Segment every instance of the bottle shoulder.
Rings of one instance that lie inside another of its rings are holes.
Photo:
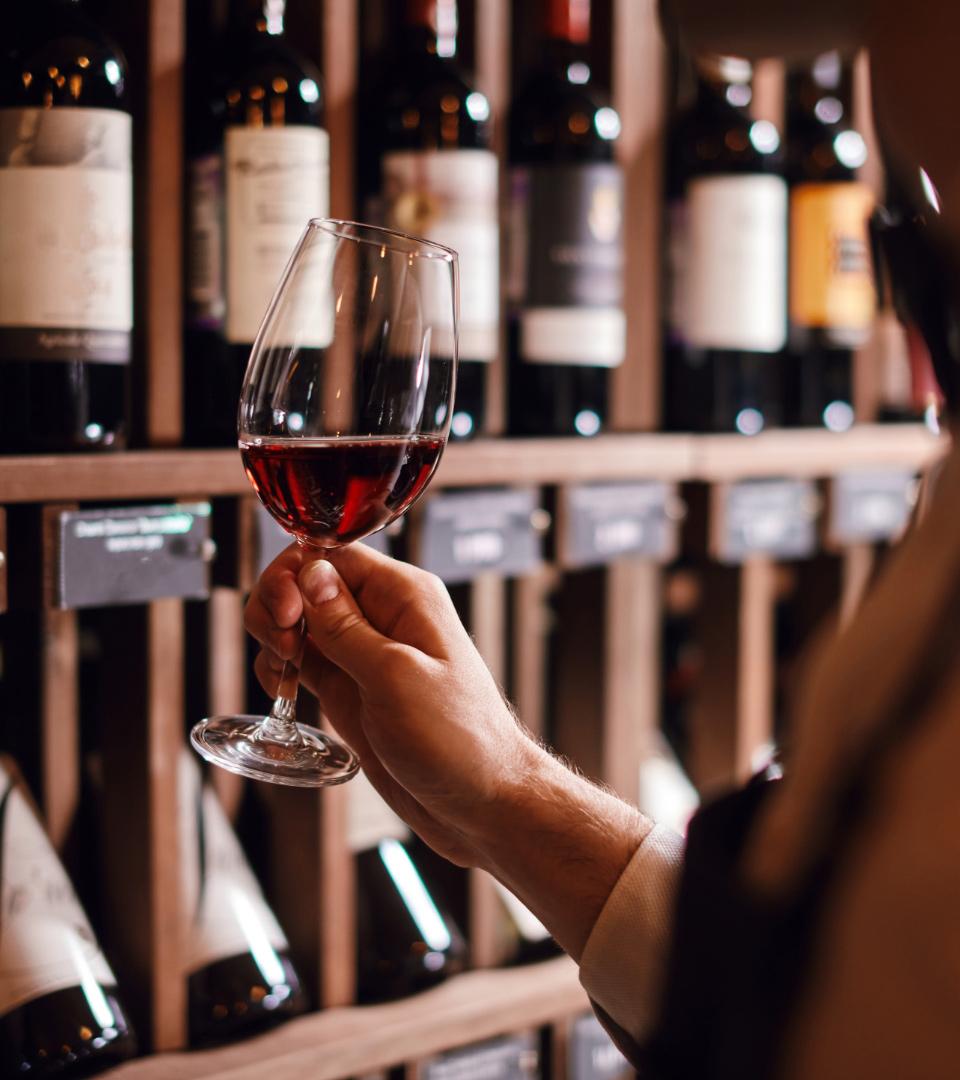
[[[675,120],[671,130],[668,148],[668,188],[675,188],[697,177],[730,174],[783,174],[784,163],[780,134],[771,122],[753,119],[748,113],[736,108],[694,106]]]
[[[840,125],[826,125],[807,118],[791,118],[788,128],[787,153],[787,173],[792,183],[813,182],[847,182],[856,180],[857,175],[854,161],[865,160],[866,149],[861,136],[853,130]]]
[[[218,71],[211,71],[209,108],[215,120],[225,125],[284,126],[294,125],[322,126],[324,105],[322,77],[317,67],[281,39],[252,36],[226,39],[222,51],[229,58]]]
[[[16,38],[3,60],[0,75],[0,107],[72,107],[128,109],[127,62],[119,44],[81,11],[59,4],[43,4],[18,25]]]
[[[612,161],[614,157],[615,138],[619,133],[619,119],[605,97],[590,85],[578,85],[552,72],[543,72],[534,76],[518,94],[512,106],[509,123],[510,158],[515,163]]]
[[[383,83],[384,89],[371,103],[374,114],[378,114],[382,129],[381,143],[384,150],[419,150],[453,148],[490,148],[492,140],[489,101],[477,88],[469,74],[457,64],[437,58],[425,58],[423,62],[408,66],[397,64]]]

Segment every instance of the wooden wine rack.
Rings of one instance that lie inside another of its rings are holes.
[[[313,793],[274,789],[263,791],[273,864],[267,890],[320,1010],[253,1041],[215,1051],[184,1053],[186,988],[179,957],[176,759],[185,736],[185,603],[169,599],[115,611],[107,650],[116,674],[103,710],[108,867],[104,889],[113,953],[151,1056],[115,1071],[124,1080],[201,1077],[340,1077],[365,1075],[497,1034],[563,1024],[589,1007],[572,963],[565,958],[519,970],[499,970],[492,883],[478,872],[471,882],[471,943],[477,970],[417,998],[377,1007],[354,1006],[353,866],[344,841],[345,789]],[[143,449],[107,456],[0,458],[0,521],[19,533],[0,574],[0,599],[39,610],[42,629],[38,738],[41,804],[54,842],[62,844],[77,809],[80,785],[77,617],[51,604],[52,516],[67,506],[129,500],[211,498],[246,507],[252,498],[236,452],[180,449],[182,401],[191,377],[182,367],[182,105],[186,0],[114,0],[104,6],[131,59],[137,92],[137,383]],[[619,153],[627,176],[628,361],[615,373],[612,434],[589,441],[487,439],[449,447],[432,489],[525,484],[550,491],[589,481],[664,479],[706,491],[745,477],[831,477],[840,470],[891,466],[921,471],[941,453],[941,443],[919,427],[863,426],[843,437],[820,432],[772,432],[754,439],[657,435],[659,387],[659,249],[663,60],[654,0],[597,0],[613,23],[613,93],[624,124]],[[591,612],[603,649],[563,691],[562,711],[581,732],[586,767],[632,798],[645,736],[658,725],[662,569],[650,559],[623,559],[597,574]],[[707,581],[710,655],[702,697],[713,713],[698,760],[701,778],[718,783],[745,774],[753,752],[772,732],[774,564],[756,557]],[[534,730],[542,730],[547,706],[545,601],[557,569],[548,566],[511,583],[487,573],[470,585],[471,632],[497,679],[511,685],[519,713]],[[358,33],[358,0],[294,0],[302,50],[313,54],[324,72],[332,150],[332,213],[348,219],[355,214],[353,165]],[[208,611],[208,706],[213,713],[233,711],[245,705],[246,663],[241,616],[249,572],[238,557],[211,592]],[[478,0],[463,9],[475,15],[477,74],[493,105],[501,154],[509,78],[509,0]],[[843,554],[839,597],[849,610],[870,573],[872,551],[859,544]],[[503,357],[490,367],[491,435],[503,424]],[[777,71],[768,69],[759,82],[760,108],[777,112]],[[238,804],[241,784],[221,773],[215,778],[229,810]],[[870,406],[869,365],[863,362],[857,400]],[[225,546],[233,557],[246,541],[234,535]],[[860,109],[867,99],[861,70]]]

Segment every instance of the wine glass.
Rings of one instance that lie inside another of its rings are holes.
[[[253,345],[241,392],[238,420],[239,445],[247,476],[267,510],[298,543],[304,563],[383,528],[407,510],[426,488],[446,444],[455,389],[458,311],[458,259],[452,249],[391,230],[329,218],[310,221],[286,268]],[[300,659],[284,664],[276,699],[268,716],[219,716],[203,720],[191,732],[192,745],[207,761],[244,776],[290,786],[313,787],[344,782],[357,773],[358,760],[348,748],[322,731],[295,721]]]

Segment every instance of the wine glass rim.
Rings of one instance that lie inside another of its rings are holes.
[[[307,227],[322,231],[340,238],[382,247],[412,255],[452,262],[458,262],[458,253],[452,248],[431,240],[386,227],[343,219],[325,218],[311,218]]]

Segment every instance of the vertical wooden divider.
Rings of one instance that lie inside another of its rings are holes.
[[[520,720],[537,736],[544,736],[547,727],[548,692],[547,688],[549,636],[553,617],[550,610],[550,597],[556,586],[559,573],[555,567],[546,564],[534,572],[518,579],[512,586],[512,636],[513,648],[510,663],[512,698]]]
[[[613,36],[613,102],[620,114],[622,130],[618,145],[618,158],[625,172],[625,308],[627,319],[627,355],[624,363],[614,372],[611,382],[610,422],[615,430],[653,430],[660,421],[660,310],[662,145],[664,124],[664,50],[658,23],[656,0],[615,0]]]
[[[507,626],[506,582],[496,574],[485,574],[478,577],[471,586],[471,631],[478,649],[497,683],[502,686],[505,682],[506,668],[505,646]],[[469,933],[472,961],[475,967],[493,967],[502,959],[501,946],[498,932],[500,904],[492,878],[483,871],[473,869],[470,873],[470,920]]]
[[[184,718],[183,699],[184,630],[182,600],[166,599],[143,606],[112,609],[103,616],[104,668],[101,735],[104,784],[103,812],[105,869],[104,912],[111,952],[144,1041],[155,1051],[176,1049],[184,1045],[186,1034],[186,984],[182,967],[182,914],[180,910],[180,865],[177,794],[178,757],[183,747]]]
[[[506,163],[507,129],[510,86],[510,20],[507,0],[481,0],[476,6],[476,64],[477,84],[489,100],[494,121],[494,148],[501,162],[500,177],[501,207],[505,207],[508,193]],[[505,326],[501,323],[499,338],[500,345],[496,359],[489,367],[486,383],[487,401],[487,414],[484,434],[501,435],[505,426],[506,404],[506,375],[507,367]],[[501,299],[504,294],[506,255],[506,233],[501,229]],[[506,219],[502,210],[501,221]],[[506,310],[501,302],[501,311]]]
[[[41,775],[42,803],[47,831],[55,847],[60,848],[66,839],[76,811],[80,792],[79,670],[77,617],[75,611],[56,609],[54,590],[57,553],[57,528],[60,512],[77,508],[71,504],[44,506],[41,512],[42,594],[40,680]]]
[[[773,617],[776,581],[775,564],[764,558],[753,558],[739,568],[707,563],[702,568],[702,599],[697,621],[697,636],[702,651],[703,668],[691,709],[691,775],[702,792],[721,789],[749,776],[754,753],[773,735],[772,715],[774,658]]]
[[[209,716],[245,713],[247,668],[246,657],[246,633],[243,626],[244,594],[238,589],[213,586],[208,602],[207,632],[208,696],[207,707]],[[210,773],[213,785],[229,817],[233,819],[238,812],[245,786],[245,778],[215,767]],[[190,721],[200,720],[191,716]]]
[[[154,446],[178,445],[182,437],[182,299],[183,93],[183,69],[185,54],[185,0],[148,0],[149,12],[147,52],[148,72],[147,128],[147,182],[140,187],[146,202],[146,229],[140,239],[146,246],[145,319],[147,356],[146,393],[146,422],[148,442]]]
[[[650,737],[659,727],[661,572],[659,566],[649,560],[623,559],[606,567],[603,738],[603,780],[625,798],[635,803],[638,795],[639,766],[650,745]]]

